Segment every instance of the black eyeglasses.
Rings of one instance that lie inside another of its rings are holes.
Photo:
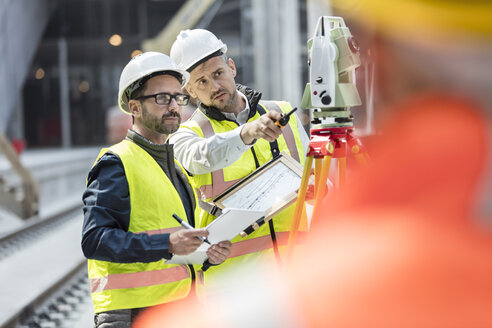
[[[189,101],[190,96],[189,95],[181,94],[177,94],[173,95],[168,93],[157,93],[159,94],[155,94],[142,96],[135,98],[136,100],[149,98],[154,97],[155,101],[156,104],[161,105],[168,105],[171,103],[172,99],[175,99],[177,104],[180,105],[187,105]]]

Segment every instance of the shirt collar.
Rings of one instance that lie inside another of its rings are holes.
[[[247,98],[242,92],[238,91],[237,91],[242,98],[243,98],[245,103],[245,107],[239,112],[237,116],[233,113],[224,112],[223,114],[227,119],[232,120],[237,122],[241,125],[246,123],[248,119],[250,108],[249,102]]]

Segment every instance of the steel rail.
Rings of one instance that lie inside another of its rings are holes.
[[[22,226],[6,233],[0,236],[0,261],[6,257],[11,255],[21,248],[25,244],[35,239],[50,230],[49,228],[59,224],[72,214],[78,211],[81,212],[82,206],[81,204],[71,204],[71,205],[53,214],[43,218],[42,217],[36,216],[26,220]]]

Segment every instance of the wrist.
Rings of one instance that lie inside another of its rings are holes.
[[[170,235],[168,241],[168,250],[169,254],[173,254],[174,253],[174,249],[173,244],[171,240],[172,239]]]
[[[253,144],[256,140],[253,136],[250,135],[249,131],[249,127],[248,123],[246,123],[241,130],[240,135],[241,139],[245,145],[249,145]]]
[[[173,253],[172,249],[170,245],[169,246],[167,253],[165,257],[167,259],[171,259],[174,255],[174,251]]]

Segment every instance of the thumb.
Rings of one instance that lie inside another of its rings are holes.
[[[267,117],[268,117],[273,120],[278,120],[283,117],[282,116],[282,115],[276,111],[270,111],[266,113]]]

